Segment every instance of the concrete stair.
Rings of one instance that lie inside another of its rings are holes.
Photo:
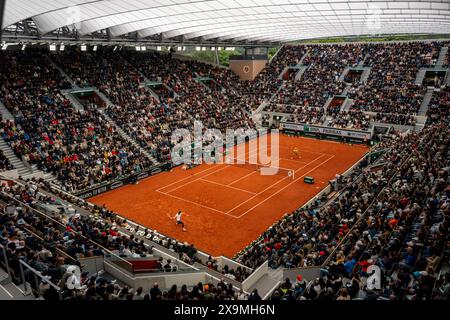
[[[348,92],[352,85],[349,83],[348,82],[345,88],[342,92],[341,95],[347,95]]]
[[[0,300],[35,300],[35,298],[30,294],[25,294],[25,292],[19,287],[13,283],[9,282],[5,284],[0,284]]]
[[[419,116],[426,116],[429,105],[430,102],[434,91],[434,88],[427,88],[427,90],[425,94],[419,110],[418,113]]]
[[[360,62],[359,60],[358,67],[363,67],[366,59],[368,58],[369,54],[366,54],[362,60]]]
[[[17,169],[18,171],[19,176],[25,177],[33,172],[31,167],[27,167],[23,162],[13,151],[9,145],[2,139],[0,139],[0,148],[5,156],[14,167],[14,169]]]
[[[279,93],[284,87],[285,86],[284,83],[284,81],[279,87],[277,90],[270,98],[266,103],[266,105],[270,103]]]
[[[77,110],[84,110],[84,108],[81,102],[71,93],[73,91],[71,90],[61,90],[61,92],[70,102]]]
[[[0,148],[9,161],[14,167],[14,169],[17,169],[18,173],[23,179],[27,179],[36,176],[41,176],[47,181],[54,181],[57,179],[52,174],[48,173],[38,170],[36,166],[30,166],[25,164],[14,152],[7,142],[0,138]],[[0,101],[0,111],[3,116],[3,119],[8,119],[13,121],[14,118],[7,108]]]
[[[298,71],[295,76],[295,81],[299,81],[306,70],[307,68],[307,66],[305,66],[301,65],[299,70]]]
[[[127,140],[132,143],[132,145],[140,149],[141,152],[149,159],[155,164],[159,164],[159,163],[149,152],[144,149],[133,139],[118,125],[116,124],[114,120],[109,117],[104,110],[99,110],[102,114],[105,120],[107,120],[110,124],[114,126],[119,134],[126,140]],[[98,90],[96,90],[96,92],[101,99],[105,102],[107,106],[113,105],[113,104],[106,95]]]
[[[360,82],[361,81],[363,83],[367,83],[368,80],[370,75],[371,69],[370,67],[366,67],[361,76]]]
[[[254,284],[249,292],[250,292],[254,289],[257,289],[259,294],[264,301],[270,298],[274,290],[282,283],[283,279],[283,270],[281,267],[274,270],[269,268],[269,271]]]
[[[5,284],[11,281],[11,280],[8,273],[0,267],[0,284]]]
[[[324,126],[328,126],[328,125],[332,120],[333,118],[330,116],[326,116],[326,117],[322,125]]]
[[[261,113],[265,108],[268,104],[269,103],[265,101],[263,102],[262,102],[256,110],[256,113]]]
[[[449,48],[447,47],[442,47],[439,54],[438,58],[435,64],[436,67],[442,67],[448,52]]]
[[[414,129],[415,132],[420,132],[425,126],[427,121],[427,117],[425,116],[416,116],[416,123]]]
[[[354,100],[352,99],[346,98],[344,102],[341,107],[341,112],[345,112],[349,111],[354,102]]]
[[[80,88],[76,83],[55,61],[54,62],[50,55],[45,55],[47,59],[61,74],[67,81],[71,83],[72,87],[75,89],[80,89]]]
[[[344,70],[340,76],[338,80],[340,81],[338,82],[343,82],[345,78],[345,77],[348,73],[350,69],[351,68],[347,66]]]
[[[425,68],[421,68],[418,72],[416,76],[415,82],[414,83],[419,86],[421,86],[427,70]]]
[[[14,119],[14,117],[1,101],[0,102],[0,112],[3,120],[9,120],[13,121]]]
[[[448,72],[447,70],[447,74],[446,77],[444,81],[444,85],[448,85],[446,86],[450,85],[450,69]]]
[[[11,278],[7,272],[0,267],[0,300],[34,300],[33,296],[25,293],[23,289],[13,283]]]
[[[303,65],[303,63],[306,57],[308,56],[309,52],[308,50],[302,57],[299,62],[298,65]]]

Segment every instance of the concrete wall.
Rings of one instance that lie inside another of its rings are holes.
[[[19,178],[19,174],[17,169],[14,169],[10,170],[1,172],[1,175],[7,178],[17,180]]]
[[[292,281],[290,282],[294,282],[297,280],[297,276],[300,275],[302,276],[303,280],[308,281],[314,280],[320,276],[320,271],[321,267],[319,266],[315,266],[313,267],[286,269],[283,270],[283,279],[284,281],[287,277],[288,278]]]
[[[242,284],[242,288],[243,290],[248,292],[261,278],[268,274],[269,269],[268,265],[268,261],[266,261],[257,269],[247,278],[246,278]]]
[[[259,73],[263,70],[267,63],[267,60],[229,60],[229,67],[234,73],[238,75],[241,80],[254,80]]]
[[[166,273],[162,272],[149,275],[139,275],[133,276],[124,272],[112,263],[105,260],[104,266],[104,270],[122,282],[133,288],[142,287],[146,291],[153,287],[153,283],[157,282],[161,290],[168,289],[174,284],[180,287],[185,284],[188,286],[193,286],[200,282],[206,283],[209,279],[206,273],[200,271],[196,272],[182,272]]]

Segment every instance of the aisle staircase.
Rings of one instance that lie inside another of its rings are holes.
[[[117,132],[119,133],[122,138],[128,141],[134,146],[139,149],[142,153],[156,165],[160,164],[159,163],[148,151],[143,148],[133,139],[110,117],[109,116],[103,109],[99,109],[99,111],[102,115],[106,121],[107,121],[114,127],[115,127]],[[96,90],[97,95],[105,102],[107,106],[111,105],[113,104],[105,94],[104,94],[98,90]]]
[[[419,86],[422,85],[423,80],[425,76],[427,69],[425,68],[421,68],[417,74],[416,77],[414,84]]]
[[[0,267],[0,300],[34,300],[33,296],[24,292],[24,290],[12,282],[12,280],[8,273]]]
[[[17,171],[18,175],[24,179],[35,177],[33,176],[42,177],[47,181],[54,181],[57,179],[52,174],[44,172],[38,169],[35,165],[31,166],[23,161],[15,154],[13,150],[10,146],[4,139],[0,138],[0,149],[8,160],[14,167]],[[4,120],[9,120],[14,121],[14,117],[2,102],[0,102],[0,112]]]
[[[422,101],[418,114],[420,116],[426,116],[429,106],[434,90],[434,88],[427,88],[427,90]]]
[[[55,62],[50,56],[51,55],[46,54],[45,56],[50,63],[55,67],[66,80],[71,83],[73,89],[80,89],[80,88],[72,78]]]
[[[61,90],[61,92],[70,102],[73,105],[75,109],[80,110],[84,110],[84,107],[80,101],[80,100],[75,97],[72,93],[73,90],[69,90],[71,89],[67,90]]]
[[[436,67],[442,67],[448,52],[449,48],[447,47],[442,47],[439,54],[438,58],[435,64]]]

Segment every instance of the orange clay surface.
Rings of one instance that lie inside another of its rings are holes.
[[[100,205],[105,204],[108,208],[137,223],[184,242],[193,243],[198,249],[214,256],[222,255],[231,257],[244,248],[284,215],[297,209],[328,185],[328,181],[334,178],[337,173],[343,173],[355,163],[369,150],[367,146],[345,144],[308,138],[279,135],[279,163],[277,167],[283,168],[275,175],[263,175],[251,165],[229,164],[203,164],[186,171],[180,166],[169,172],[164,172],[140,181],[137,185],[130,185],[90,198],[91,202]],[[187,231],[183,232],[181,226],[177,226],[173,218],[178,209],[184,212],[183,218]],[[250,150],[247,142],[245,151],[246,159],[258,152]],[[305,175],[315,178],[315,183],[311,185],[303,182]],[[274,150],[268,142],[268,147],[260,147],[262,151]],[[299,149],[299,157],[292,154],[295,147]],[[289,176],[287,168],[295,172],[293,176]]]

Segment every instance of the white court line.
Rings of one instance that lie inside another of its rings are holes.
[[[213,169],[211,168],[215,168],[215,166],[211,166],[211,167],[196,173],[182,179],[178,180],[174,182],[164,186],[156,190],[156,191],[160,191],[161,189],[165,189],[167,187],[180,182],[190,178],[194,176],[207,171]]]
[[[301,176],[297,178],[293,181],[268,197],[263,200],[253,207],[249,209],[238,217],[239,219],[250,211],[257,207],[271,198],[279,193],[283,190],[290,186],[292,184],[296,182],[301,178],[305,176],[309,173],[315,170],[330,160],[335,157],[334,155],[328,159],[324,161],[318,165]]]
[[[299,149],[300,153],[302,152],[315,154],[324,155],[333,156],[333,154],[329,154],[320,152],[311,151],[307,150],[302,150],[300,147]],[[294,148],[292,147],[280,145],[279,148],[289,149],[291,150]]]
[[[285,158],[280,158],[282,157],[278,158],[281,160],[285,160],[293,162],[297,162],[302,164],[306,164],[308,162],[297,160]]]
[[[166,193],[170,193],[183,187],[194,182],[204,178],[218,172],[223,170],[229,167],[226,164],[225,166],[221,168],[219,166],[219,169],[212,172],[201,177],[185,183],[166,192]]]
[[[247,193],[249,193],[255,195],[256,193],[242,189],[233,187],[225,184],[223,184],[216,182],[201,178],[200,180],[203,181],[213,184],[219,185],[224,187],[233,189]]]
[[[207,209],[223,214],[224,214],[233,218],[237,219],[239,219],[235,216],[219,210],[206,206],[193,201],[188,200],[174,195],[159,191],[156,191],[164,195],[172,197],[176,199],[190,203]]]
[[[247,174],[244,176],[238,179],[233,181],[234,182],[229,183],[228,186],[230,186],[235,183],[255,173],[256,172],[258,171],[254,171],[250,172],[249,174]]]
[[[257,193],[257,194],[245,201],[228,211],[228,213],[234,210],[242,205],[247,202],[256,197],[262,193],[276,185],[287,178],[291,178],[288,176],[279,180],[273,184],[272,184],[265,189]],[[322,157],[322,155],[321,155],[307,164],[295,170],[294,173],[302,169]]]
[[[10,298],[13,298],[13,296],[4,286],[0,284],[0,288],[4,290]]]

